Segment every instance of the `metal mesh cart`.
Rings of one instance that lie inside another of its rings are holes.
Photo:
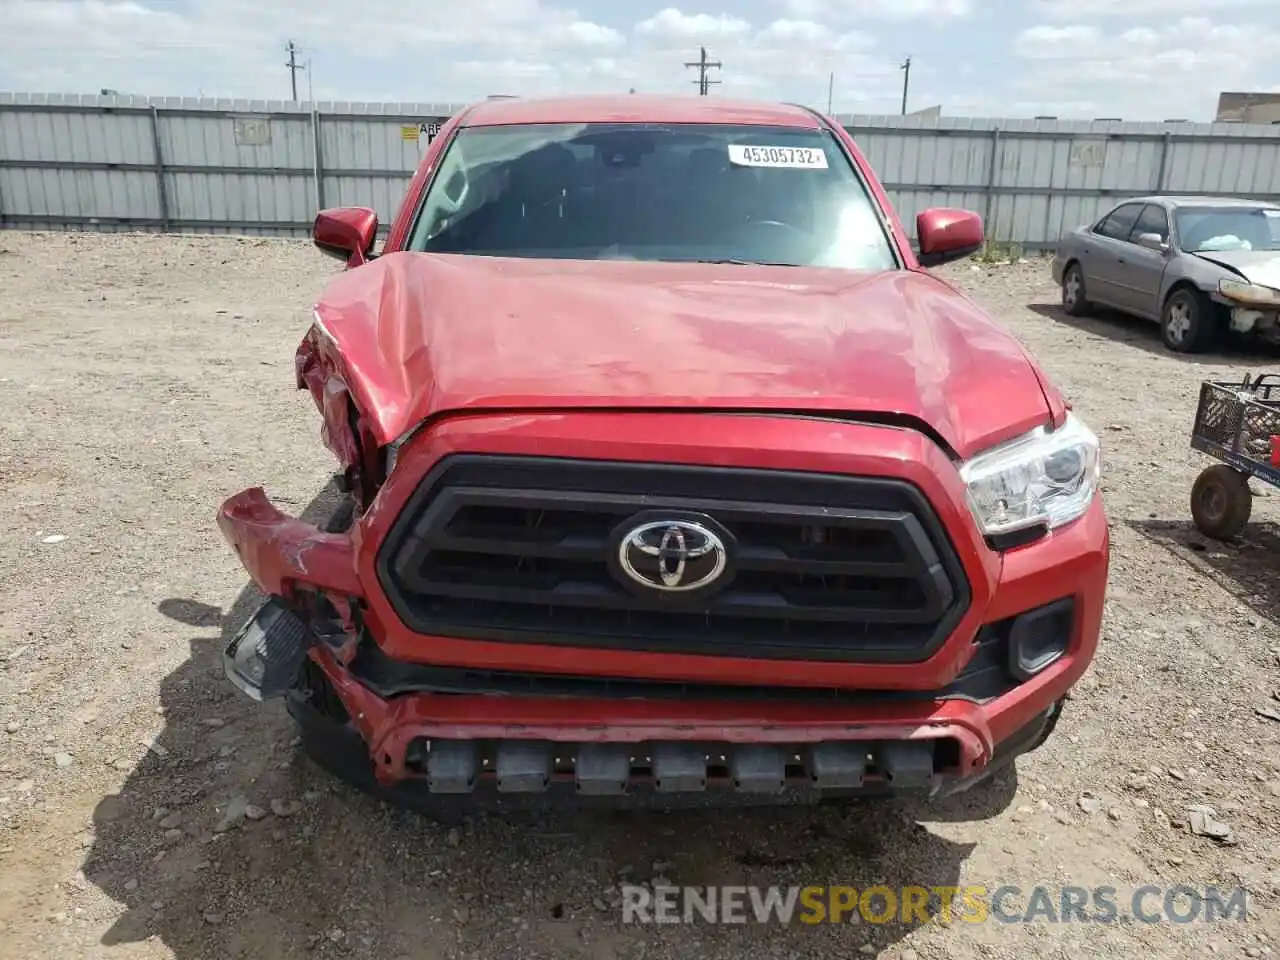
[[[1201,472],[1193,486],[1191,497],[1191,511],[1196,526],[1206,536],[1224,541],[1238,535],[1249,521],[1253,497],[1248,484],[1249,477],[1280,487],[1280,374],[1262,374],[1251,380],[1247,376],[1241,381],[1204,381],[1202,386],[1190,445],[1218,461]]]

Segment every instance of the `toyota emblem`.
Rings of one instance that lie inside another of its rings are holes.
[[[650,520],[639,524],[623,533],[618,544],[617,559],[621,571],[635,583],[653,590],[670,593],[686,593],[709,587],[722,577],[728,566],[728,554],[724,540],[706,524],[692,520],[671,518]]]

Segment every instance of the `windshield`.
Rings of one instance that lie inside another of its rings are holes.
[[[898,267],[893,247],[864,185],[837,143],[825,131],[720,125],[534,124],[462,129],[451,144],[432,183],[407,248],[413,251],[507,257],[742,262],[881,270]]]
[[[1271,207],[1225,206],[1221,207],[1178,207],[1175,214],[1179,243],[1182,250],[1189,252],[1201,252],[1243,250],[1280,251],[1280,208]]]

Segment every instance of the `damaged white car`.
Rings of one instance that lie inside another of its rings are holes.
[[[1158,321],[1165,345],[1178,352],[1199,352],[1210,348],[1228,330],[1280,343],[1280,205],[1259,201],[1213,197],[1152,196],[1125,200],[1095,223],[1074,229],[1061,238],[1053,264],[1053,277],[1062,289],[1062,306],[1069,315],[1080,316],[1099,306]]]

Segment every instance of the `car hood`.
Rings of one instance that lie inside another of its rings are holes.
[[[1223,267],[1242,276],[1251,283],[1280,289],[1280,252],[1274,251],[1233,250],[1229,251],[1204,251],[1193,254],[1202,259]]]
[[[347,387],[378,444],[389,443],[425,419],[456,411],[597,408],[726,409],[903,417],[926,424],[962,457],[1047,421],[1051,410],[1040,375],[1020,345],[963,295],[930,274],[912,271],[864,272],[809,268],[622,261],[555,261],[400,253],[386,255],[334,278],[316,309],[316,328],[333,343]]]

